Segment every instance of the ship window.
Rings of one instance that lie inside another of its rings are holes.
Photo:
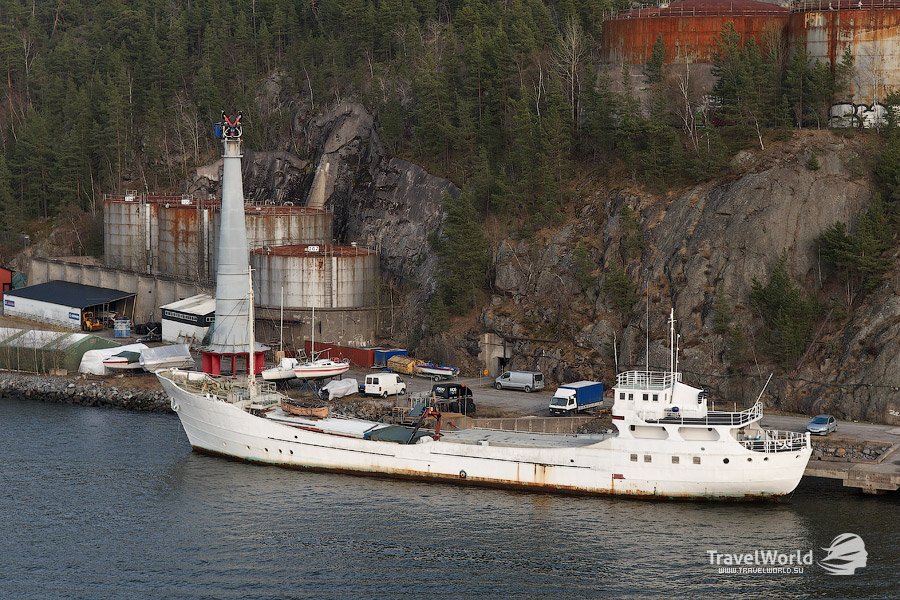
[[[630,425],[630,429],[631,431],[635,431],[635,425]]]
[[[628,394],[628,399],[629,401],[633,401],[633,394],[631,393]]]
[[[631,462],[637,462],[638,460],[638,455],[636,454],[631,454],[630,457]]]
[[[724,464],[728,464],[730,462],[728,458],[724,458],[723,461]]]
[[[672,456],[672,464],[679,464],[680,460],[679,456]]]
[[[620,400],[625,400],[625,393],[623,392],[624,393],[620,393]]]
[[[652,401],[656,402],[660,399],[659,398],[658,394],[653,394],[652,397]]]
[[[694,458],[693,456],[693,463],[696,464],[700,464],[701,462],[701,461],[700,457],[695,456]]]
[[[651,460],[651,455],[644,455],[644,462],[646,463],[650,463],[652,459]]]
[[[642,399],[644,401],[648,401],[649,397],[649,395],[645,393],[644,392]]]

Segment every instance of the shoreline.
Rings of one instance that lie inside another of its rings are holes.
[[[54,403],[107,408],[115,408],[142,412],[171,413],[170,400],[161,387],[154,381],[153,389],[146,389],[143,385],[130,385],[126,378],[109,380],[100,380],[78,377],[68,377],[26,374],[10,372],[0,372],[0,396]],[[141,384],[147,379],[142,378]]]

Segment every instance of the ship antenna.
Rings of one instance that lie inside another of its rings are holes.
[[[679,373],[679,362],[680,340],[680,334],[676,335],[675,358],[675,373]]]
[[[674,378],[675,366],[675,331],[674,326],[675,322],[674,315],[674,308],[671,308],[670,313],[670,372],[672,373],[672,377]]]
[[[647,377],[649,378],[649,341],[650,337],[649,332],[649,281],[646,287],[646,318],[645,322],[646,324],[645,328],[646,338],[646,352],[645,356]]]

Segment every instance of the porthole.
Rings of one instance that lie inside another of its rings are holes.
[[[752,457],[748,457],[747,461],[750,462],[752,462]]]
[[[724,464],[727,464],[731,461],[728,458],[724,458],[723,461]]]
[[[767,461],[770,459],[768,457],[763,457],[765,458],[762,460]]]
[[[264,451],[267,452],[268,452],[268,448],[264,448]]]
[[[293,454],[293,450],[289,450],[289,452],[292,456]]]
[[[280,452],[278,453],[283,453],[283,450],[281,449],[277,450]]]

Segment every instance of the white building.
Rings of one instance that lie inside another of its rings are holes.
[[[160,307],[162,316],[162,331],[161,336],[163,341],[194,344],[200,344],[207,334],[214,321],[215,315],[215,299],[205,294],[199,294]]]
[[[115,313],[131,318],[136,294],[119,290],[56,280],[5,292],[3,300],[3,313],[8,316],[13,316],[49,324],[58,325],[69,329],[78,330],[82,329],[82,313],[93,312],[96,319]]]

